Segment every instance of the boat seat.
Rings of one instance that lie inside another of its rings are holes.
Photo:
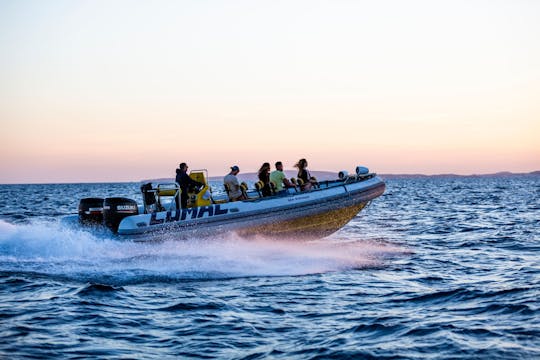
[[[243,182],[240,184],[240,188],[242,192],[242,193],[246,199],[249,198],[247,193],[248,189],[248,187],[247,183]]]
[[[245,182],[241,182],[243,183],[240,183],[240,189],[242,192],[242,193],[246,199],[249,199],[249,197],[247,193],[248,187],[248,186]],[[222,201],[225,202],[229,202],[230,200],[230,186],[229,188],[228,184],[223,184],[224,186],[224,188],[227,194],[227,201]],[[217,202],[215,203],[219,203],[221,202]]]
[[[264,188],[264,183],[260,180],[254,184],[256,190],[259,197],[263,197],[262,192],[263,186]]]
[[[311,175],[310,179],[312,183],[312,186],[315,188],[320,188],[320,185],[316,177],[312,176]]]
[[[157,193],[158,196],[176,196],[179,190],[175,189],[162,189],[158,188],[156,193]]]
[[[272,194],[272,195],[276,195],[276,190],[277,186],[275,182],[274,181],[270,181],[270,183],[269,183]]]

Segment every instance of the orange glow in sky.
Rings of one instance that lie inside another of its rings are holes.
[[[172,176],[179,162],[188,162],[191,168],[208,168],[211,175],[224,175],[230,165],[238,164],[244,172],[256,171],[263,162],[282,161],[289,170],[300,157],[308,158],[310,170],[351,170],[362,164],[379,173],[440,173],[477,174],[501,171],[530,172],[540,168],[540,2],[528,1],[277,1],[265,2],[241,1],[213,2],[189,1],[53,1],[4,1],[0,3],[0,183],[127,181]]]

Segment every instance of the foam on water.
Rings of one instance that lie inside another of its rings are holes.
[[[129,282],[158,277],[161,282],[164,278],[176,279],[185,278],[212,278],[258,276],[300,275],[375,266],[385,257],[403,253],[404,249],[382,243],[363,242],[352,239],[336,241],[329,240],[317,241],[300,241],[292,239],[270,240],[261,238],[247,240],[231,234],[224,237],[209,239],[193,239],[186,241],[168,241],[156,243],[138,243],[115,240],[109,235],[66,227],[57,222],[34,222],[23,225],[14,225],[0,220],[0,264],[4,271],[31,272],[65,276],[81,280],[104,281],[103,277],[112,282]]]

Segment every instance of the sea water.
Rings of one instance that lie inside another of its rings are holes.
[[[85,358],[108,359],[142,358],[149,359],[198,358],[254,359],[261,358],[305,359],[326,358],[540,358],[540,177],[520,176],[516,177],[415,178],[389,179],[385,194],[374,201],[338,233],[322,240],[268,239],[243,239],[233,234],[219,234],[213,238],[176,241],[171,236],[158,243],[146,244],[118,241],[106,231],[96,232],[72,228],[61,223],[62,216],[76,212],[79,198],[93,196],[124,196],[139,199],[139,183],[96,184],[0,185],[0,358]]]

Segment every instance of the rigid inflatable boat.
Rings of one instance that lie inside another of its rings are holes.
[[[130,239],[136,241],[147,241],[209,237],[234,232],[243,237],[257,236],[280,238],[321,238],[336,232],[358,214],[370,201],[383,194],[385,185],[382,179],[364,167],[358,166],[354,175],[350,175],[345,171],[340,172],[335,180],[319,181],[314,180],[314,185],[310,190],[302,191],[300,180],[296,180],[298,186],[272,196],[262,197],[260,183],[255,183],[255,189],[248,189],[248,185],[242,182],[242,188],[248,200],[230,202],[224,192],[221,196],[210,188],[206,170],[197,170],[190,173],[191,178],[203,184],[200,188],[190,189],[188,208],[176,209],[175,198],[179,197],[180,189],[177,183],[151,185],[150,183],[141,186],[143,205],[138,205],[135,201],[125,198],[85,198],[80,201],[78,215],[68,216],[69,220],[76,222],[83,226],[105,226],[122,239]]]

